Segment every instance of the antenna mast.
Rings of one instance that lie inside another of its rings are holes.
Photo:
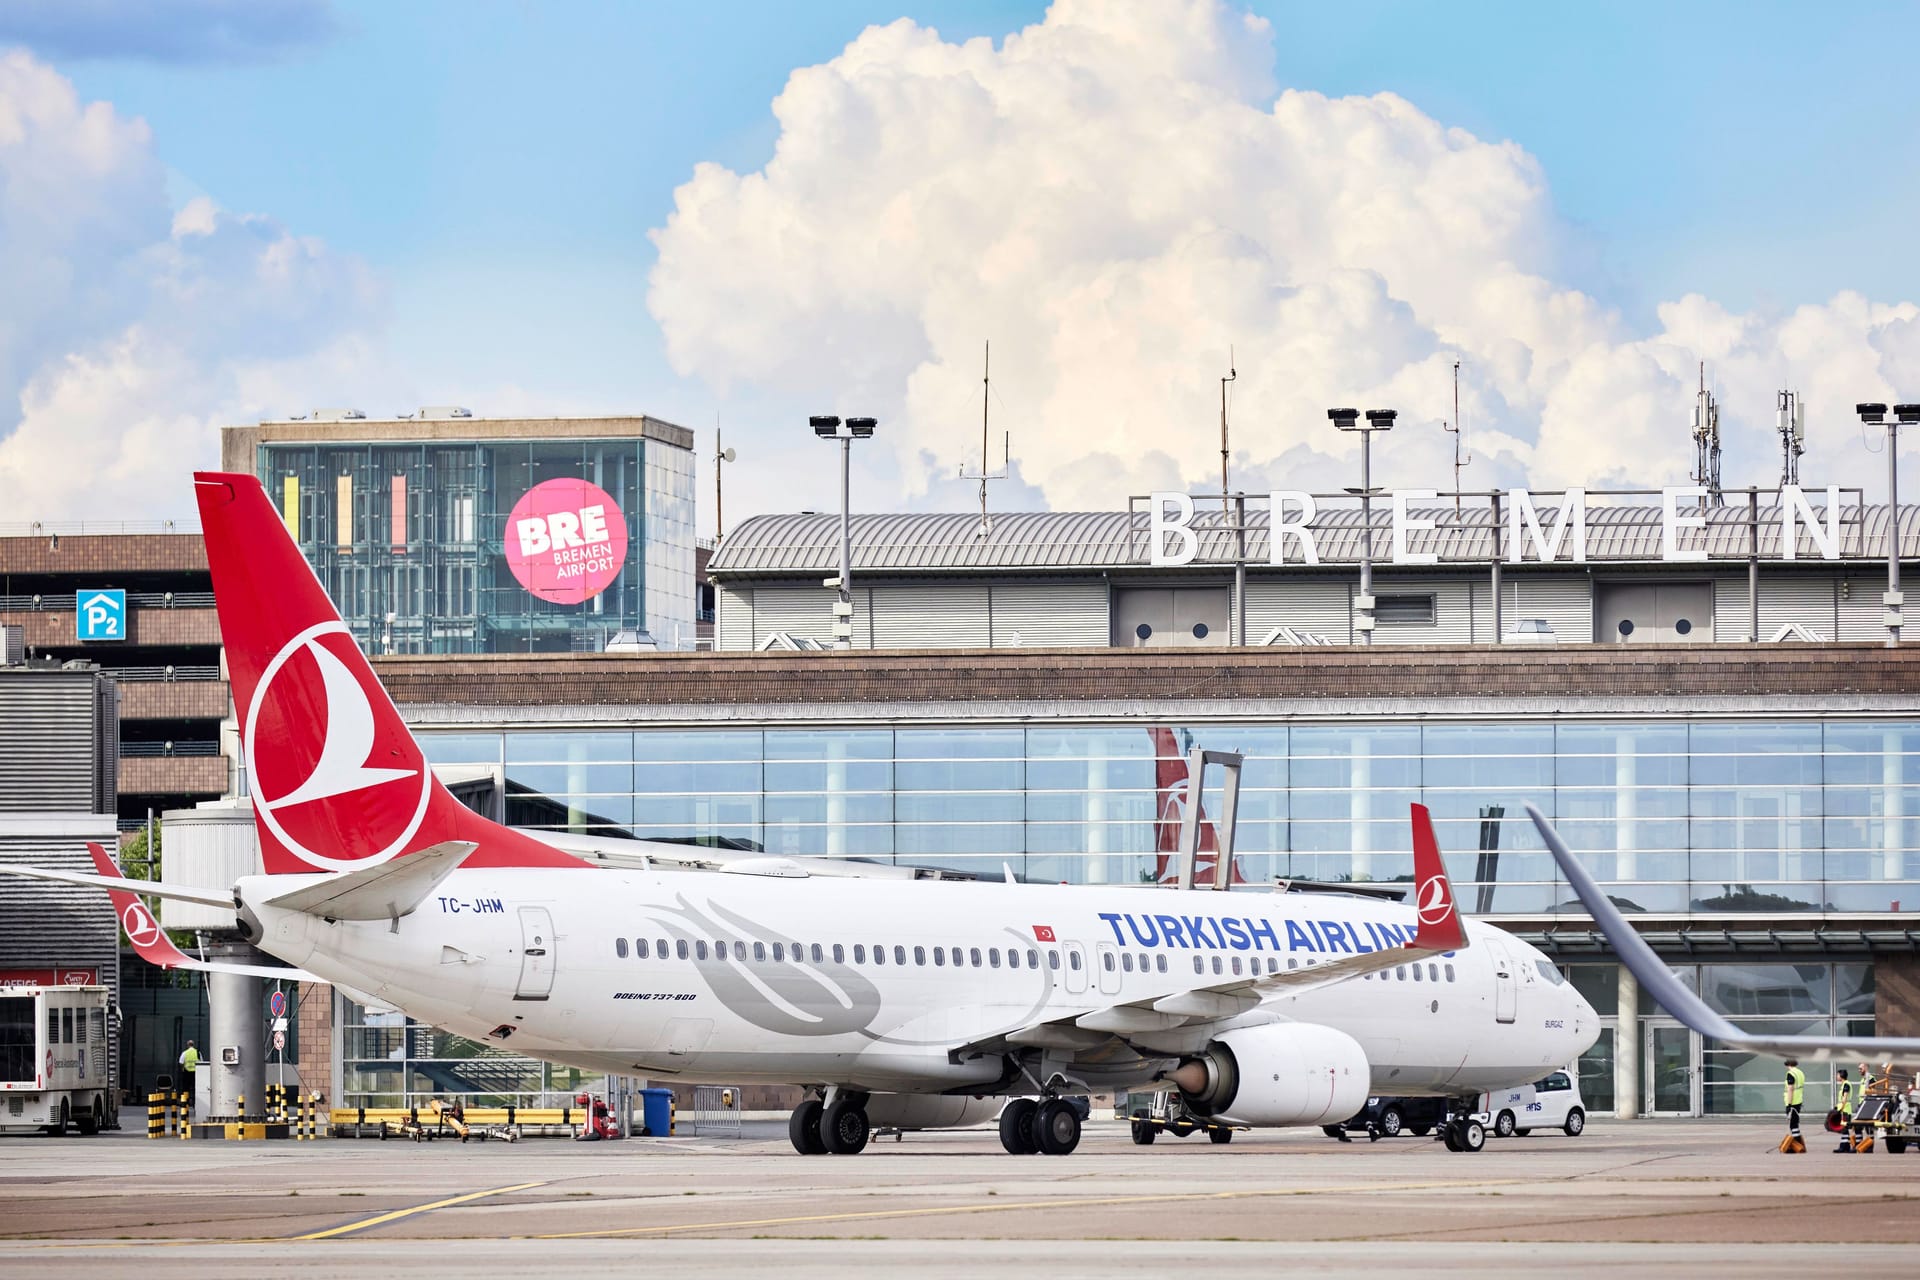
[[[1453,418],[1451,427],[1443,421],[1443,429],[1454,436],[1454,457],[1456,517],[1461,516],[1461,469],[1472,462],[1471,455],[1462,453],[1463,435],[1459,406],[1459,378],[1461,361],[1456,359],[1453,364]]]
[[[1777,393],[1777,430],[1781,438],[1783,458],[1782,486],[1799,484],[1799,459],[1804,452],[1804,404],[1796,391],[1783,390]]]
[[[1706,385],[1704,377],[1704,362],[1700,362],[1699,386],[1693,417],[1692,435],[1696,445],[1695,483],[1704,486],[1707,492],[1703,505],[1720,506],[1724,500],[1721,484],[1721,446],[1719,424],[1719,409],[1716,398]]]
[[[1229,430],[1228,407],[1228,384],[1237,380],[1233,349],[1230,344],[1230,374],[1221,378],[1221,449],[1223,510],[1231,510],[1227,495],[1230,491],[1229,478]]]
[[[976,532],[977,537],[988,537],[992,531],[991,518],[988,509],[988,482],[1006,477],[1009,472],[1010,432],[1003,437],[1003,466],[997,473],[989,471],[989,407],[991,394],[990,371],[990,339],[984,344],[983,365],[982,439],[982,467],[977,476],[969,477],[962,466],[961,478],[977,478],[979,482],[979,495],[981,522]]]

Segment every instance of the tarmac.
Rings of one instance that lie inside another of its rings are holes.
[[[1626,1267],[1697,1276],[1913,1275],[1920,1260],[1920,1152],[1834,1155],[1826,1135],[1810,1130],[1808,1155],[1780,1156],[1775,1120],[1593,1122],[1578,1139],[1545,1131],[1460,1155],[1427,1138],[1339,1144],[1314,1131],[1241,1133],[1228,1146],[1164,1137],[1147,1149],[1131,1145],[1124,1124],[1095,1122],[1072,1157],[1007,1156],[989,1130],[880,1139],[859,1157],[798,1157],[778,1124],[748,1122],[740,1139],[685,1137],[594,1143],[528,1139],[515,1144],[352,1140],[250,1143],[151,1141],[129,1111],[126,1131],[89,1138],[0,1137],[0,1270],[17,1275],[220,1276],[528,1276],[563,1266],[670,1267],[677,1277],[731,1276],[756,1267],[795,1280],[865,1271],[939,1277],[1038,1267],[1065,1275],[1272,1274],[1277,1266],[1339,1276],[1410,1270],[1446,1274],[1613,1276]]]

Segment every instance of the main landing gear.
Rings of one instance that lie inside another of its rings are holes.
[[[1020,1155],[1029,1154],[1067,1155],[1076,1149],[1081,1136],[1081,1119],[1078,1108],[1061,1097],[1038,1100],[1030,1098],[1014,1098],[1002,1111],[999,1122],[1000,1137],[1004,1149],[1010,1154]]]
[[[803,1155],[836,1154],[857,1154],[867,1146],[871,1131],[866,1111],[869,1094],[836,1090],[831,1102],[818,1098],[808,1098],[792,1111],[789,1122],[789,1138],[796,1151]]]

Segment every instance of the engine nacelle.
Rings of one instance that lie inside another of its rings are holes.
[[[991,1120],[997,1115],[1005,1099],[947,1095],[922,1095],[891,1093],[873,1093],[866,1106],[867,1117],[872,1127],[898,1129],[908,1131],[967,1127]]]
[[[1222,1034],[1198,1056],[1187,1060],[1171,1075],[1190,1111],[1252,1126],[1318,1125],[1342,1122],[1359,1111],[1370,1093],[1370,1067],[1363,1049],[1350,1035],[1330,1027],[1303,1023],[1277,1023],[1233,1030]]]

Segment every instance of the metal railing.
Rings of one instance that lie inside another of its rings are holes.
[[[25,536],[90,536],[136,534],[198,534],[202,531],[197,520],[125,521],[87,521],[63,520],[58,521],[0,522],[0,537]]]
[[[191,592],[128,592],[127,599],[129,605],[145,608],[213,608],[216,601],[212,591]],[[77,608],[78,593],[55,593],[57,594],[0,595],[0,611],[70,612]]]
[[[123,682],[198,682],[217,681],[221,678],[219,666],[215,665],[196,665],[192,666],[166,666],[162,667],[136,666],[107,668],[102,671],[106,677]]]
[[[220,744],[216,741],[121,742],[119,753],[121,757],[208,757],[221,755]]]
[[[737,1086],[696,1086],[694,1091],[693,1132],[700,1137],[740,1137],[743,1106],[743,1091]]]

